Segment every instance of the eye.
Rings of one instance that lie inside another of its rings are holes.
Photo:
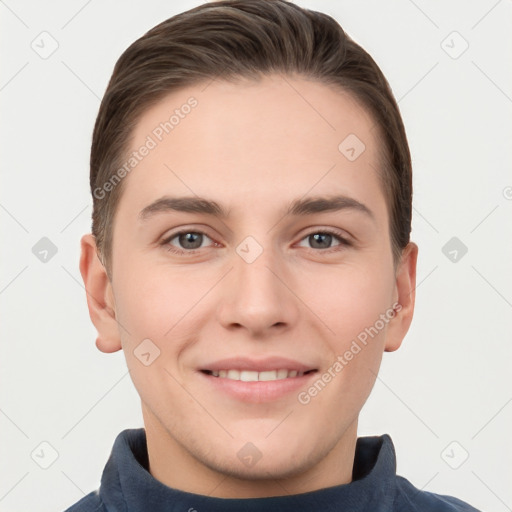
[[[161,243],[168,251],[181,255],[186,254],[188,255],[193,254],[200,249],[217,244],[211,238],[202,231],[184,230],[173,234],[166,238]],[[298,246],[305,247],[322,252],[328,252],[340,250],[353,244],[336,232],[325,230],[321,231],[314,231],[307,235],[299,242]]]
[[[299,246],[305,247],[304,243],[309,244],[309,248],[313,249],[326,250],[330,249],[339,250],[335,248],[341,246],[349,246],[352,244],[337,233],[329,231],[317,231],[309,234],[300,241]]]
[[[183,231],[173,234],[165,239],[162,243],[169,251],[179,254],[189,253],[193,253],[198,249],[202,248],[208,245],[207,241],[212,242],[214,241],[204,233],[199,231]]]

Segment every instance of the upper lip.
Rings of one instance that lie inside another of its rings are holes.
[[[232,369],[254,371],[267,371],[283,369],[300,371],[304,372],[317,369],[314,366],[302,363],[292,359],[281,357],[270,357],[262,359],[253,359],[242,357],[235,357],[215,361],[210,363],[208,363],[201,367],[201,370],[206,370],[215,371]]]

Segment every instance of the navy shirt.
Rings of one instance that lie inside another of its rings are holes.
[[[396,474],[395,450],[388,434],[378,437],[361,437],[357,440],[352,482],[295,495],[274,497],[237,499],[227,498],[218,498],[185,492],[168,487],[151,476],[148,470],[148,459],[145,429],[128,429],[119,434],[103,473],[99,491],[93,491],[65,512],[172,512],[223,512],[227,511],[272,512],[320,511],[325,512],[429,512],[478,512],[475,508],[455,498],[418,490],[410,482]]]

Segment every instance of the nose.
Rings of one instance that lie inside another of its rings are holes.
[[[246,330],[251,337],[264,337],[269,335],[290,330],[300,317],[299,306],[299,300],[293,292],[293,275],[271,250],[264,250],[256,260],[249,263],[236,253],[233,254],[233,268],[226,278],[222,289],[217,314],[218,320],[224,328],[231,330]]]

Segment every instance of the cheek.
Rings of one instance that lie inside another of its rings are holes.
[[[304,302],[310,306],[326,328],[322,329],[325,333],[326,353],[330,354],[326,361],[325,376],[332,384],[328,384],[329,391],[318,396],[317,405],[329,409],[329,404],[336,403],[342,407],[332,413],[342,415],[350,411],[358,411],[370,393],[380,366],[385,343],[386,330],[392,315],[392,296],[394,280],[392,268],[376,261],[373,265],[348,265],[335,271],[331,268],[315,274],[314,287],[304,287]]]
[[[189,276],[186,269],[169,271],[162,267],[149,265],[147,261],[133,262],[130,267],[126,266],[125,272],[119,272],[119,281],[115,287],[120,299],[116,301],[116,308],[120,322],[127,326],[128,330],[138,336],[161,339],[179,322],[187,316],[205,293],[209,280]]]
[[[119,273],[120,277],[116,291],[120,298],[116,302],[116,312],[119,322],[127,329],[119,328],[127,365],[142,397],[145,388],[172,387],[172,379],[167,372],[178,375],[187,361],[186,357],[190,347],[197,343],[208,319],[211,318],[210,304],[205,297],[218,280],[218,276],[210,271],[201,276],[185,268],[171,270],[158,265],[151,265],[146,261],[137,262],[133,259],[123,274]],[[153,359],[153,353],[158,355],[148,368],[144,364],[143,355],[148,352]]]
[[[391,299],[393,294],[394,280],[392,270],[376,261],[374,265],[367,265],[363,266],[349,265],[335,270],[331,268],[316,272],[309,281],[315,286],[303,286],[303,300],[318,316],[329,329],[335,349],[339,352],[356,337],[367,328],[373,326],[379,319],[381,314],[385,314],[392,305]],[[380,331],[386,331],[381,326]]]
[[[195,343],[200,324],[200,315],[204,313],[199,302],[205,291],[200,284],[189,285],[202,282],[192,279],[184,272],[170,272],[163,268],[133,259],[118,273],[119,277],[116,287],[116,312],[119,323],[124,327],[119,329],[125,358],[133,382],[143,402],[154,411],[168,409],[168,399],[180,404],[186,397],[174,378],[181,380],[177,365],[183,351],[190,345]],[[162,393],[155,393],[157,389]]]
[[[336,375],[331,391],[336,397],[330,396],[334,401],[345,404],[343,410],[359,410],[371,391],[381,362],[387,327],[393,316],[392,304],[391,300],[394,280],[392,271],[376,264],[373,268],[359,269],[355,268],[347,269],[336,279],[330,282],[326,279],[324,288],[322,316],[325,322],[334,332],[328,339],[331,356],[328,368]],[[330,400],[326,394],[325,399]]]

